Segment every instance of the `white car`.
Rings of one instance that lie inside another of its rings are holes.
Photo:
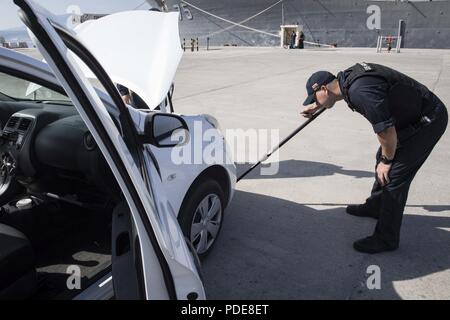
[[[114,14],[80,24],[75,28],[74,35],[101,64],[113,82],[122,84],[140,98],[140,107],[144,106],[150,111],[173,112],[172,98],[173,80],[183,53],[179,36],[179,14],[175,12],[169,13],[150,11],[128,11]],[[236,168],[225,146],[224,138],[218,130],[217,120],[207,114],[199,116],[183,116],[191,133],[188,144],[179,151],[152,144],[147,145],[153,152],[159,164],[163,187],[178,218],[184,233],[191,241],[200,257],[206,255],[214,243],[223,222],[223,210],[232,199],[236,180]],[[74,57],[84,74],[89,78],[95,78],[90,69],[76,56]],[[187,150],[191,156],[181,165],[173,156]],[[203,152],[212,146],[219,162],[208,153]],[[213,143],[203,137],[206,132],[217,139]],[[194,159],[196,153],[202,153],[200,159]],[[145,117],[142,113],[136,115],[137,119]],[[202,217],[202,211],[207,211],[206,216]],[[136,120],[137,124],[145,121]]]
[[[214,243],[222,225],[224,209],[231,200],[236,180],[235,168],[225,147],[217,149],[224,159],[220,164],[205,160],[190,164],[177,164],[172,160],[178,149],[193,150],[197,138],[193,133],[197,122],[223,139],[214,119],[208,116],[179,116],[163,110],[171,97],[170,89],[179,59],[174,43],[179,45],[178,33],[173,34],[179,19],[168,13],[140,11],[108,16],[88,25],[92,30],[131,19],[139,28],[152,27],[151,38],[160,37],[160,46],[147,51],[147,57],[160,57],[159,62],[143,61],[139,68],[155,71],[149,76],[133,77],[136,73],[130,63],[126,72],[112,68],[110,62],[82,33],[76,34],[58,25],[56,17],[32,1],[16,0],[21,18],[26,25],[46,63],[7,49],[0,48],[0,120],[2,129],[0,148],[1,162],[0,205],[0,298],[71,298],[86,299],[115,297],[119,299],[205,299],[205,293],[199,276],[197,255],[205,255]],[[142,98],[150,109],[138,110],[124,104],[114,83],[124,84]],[[155,29],[162,24],[172,32],[171,41]],[[96,89],[88,79],[93,75],[101,87]],[[171,138],[175,132],[180,140],[175,142]],[[209,144],[200,140],[202,150]],[[158,105],[162,110],[155,112]]]

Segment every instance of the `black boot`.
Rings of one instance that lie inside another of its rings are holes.
[[[353,246],[355,250],[363,253],[367,253],[372,254],[379,253],[387,251],[393,251],[397,249],[399,245],[392,245],[388,244],[378,237],[379,236],[374,235],[373,236],[367,237],[354,242]]]
[[[346,211],[348,214],[359,217],[369,217],[374,219],[378,219],[379,215],[378,214],[374,212],[369,210],[365,204],[359,205],[351,205],[347,206]]]

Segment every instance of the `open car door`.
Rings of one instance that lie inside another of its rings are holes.
[[[133,122],[130,114],[110,78],[97,60],[76,38],[71,32],[58,25],[54,16],[48,11],[29,0],[14,0],[20,8],[19,15],[32,34],[33,40],[64,89],[71,99],[107,161],[123,193],[124,203],[117,207],[113,215],[113,282],[116,297],[122,299],[205,299],[205,294],[195,261],[172,212],[161,212],[167,207],[159,203],[166,203],[159,191],[157,200],[154,196],[153,188],[157,188],[156,169],[144,154],[144,148],[139,138],[139,133]],[[85,76],[73,54],[91,69],[113,101],[116,112],[109,110]]]

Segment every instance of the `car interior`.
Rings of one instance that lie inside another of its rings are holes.
[[[110,271],[111,263],[111,227],[113,210],[121,201],[121,194],[116,181],[94,139],[75,108],[67,97],[44,87],[34,90],[29,90],[33,83],[0,72],[0,299],[66,299],[75,297],[81,291],[70,290],[67,284],[69,266],[77,265],[81,272],[81,288],[85,288]]]

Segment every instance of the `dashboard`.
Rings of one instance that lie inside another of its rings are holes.
[[[38,185],[40,189],[50,190],[59,189],[61,184],[67,189],[72,184],[84,184],[95,186],[100,189],[111,185],[112,175],[108,166],[95,141],[75,108],[69,105],[59,105],[48,102],[0,102],[0,119],[2,131],[0,137],[0,153],[3,169],[7,169],[25,187]]]

